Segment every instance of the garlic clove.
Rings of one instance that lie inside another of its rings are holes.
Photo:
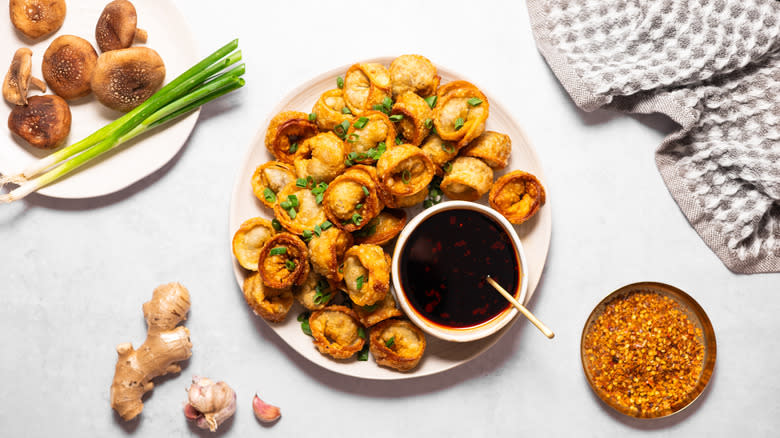
[[[256,394],[253,399],[252,404],[255,415],[260,421],[265,422],[272,422],[280,418],[281,414],[280,409],[277,407],[266,403]]]

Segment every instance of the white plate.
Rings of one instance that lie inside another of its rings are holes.
[[[304,357],[317,364],[336,373],[368,379],[394,380],[426,376],[444,371],[472,360],[493,345],[508,331],[514,321],[493,336],[477,341],[466,343],[453,343],[427,337],[428,345],[424,356],[417,368],[408,373],[400,373],[377,365],[372,358],[365,362],[353,360],[337,361],[319,353],[312,343],[312,339],[301,332],[300,323],[295,319],[303,309],[297,302],[283,323],[268,324],[281,338]],[[250,180],[255,167],[273,158],[264,145],[265,130],[271,117],[284,110],[294,110],[309,112],[317,99],[322,93],[336,87],[336,78],[343,75],[349,66],[343,66],[310,80],[292,92],[279,103],[262,126],[250,146],[235,183],[230,207],[229,228],[233,234],[244,220],[261,215],[269,219],[273,217],[272,211],[264,207],[253,195]],[[488,96],[490,103],[490,114],[486,128],[508,134],[512,138],[513,148],[509,166],[505,171],[497,172],[496,178],[507,171],[520,169],[535,174],[544,185],[545,179],[541,165],[535,152],[522,130],[500,103],[487,92],[483,84],[471,81]],[[542,207],[537,215],[530,221],[516,228],[525,250],[528,262],[528,290],[525,303],[531,298],[537,286],[545,264],[551,236],[551,213],[549,204]],[[232,256],[232,249],[228,251],[233,259],[235,276],[240,288],[249,272],[242,268]],[[437,65],[443,83],[464,78]],[[393,57],[384,57],[362,62],[380,62],[388,67]],[[408,209],[410,218],[421,210]],[[487,204],[486,195],[481,202]]]
[[[102,196],[118,191],[147,176],[164,166],[184,145],[198,117],[199,110],[186,117],[122,146],[108,155],[78,170],[66,178],[38,191],[44,195],[57,198],[86,198]],[[146,45],[159,53],[166,65],[166,83],[199,61],[193,35],[184,18],[171,0],[133,0],[138,16],[138,26],[148,31],[149,37]],[[67,2],[67,14],[62,28],[44,39],[32,41],[26,38],[11,25],[8,7],[0,8],[0,68],[4,76],[16,50],[24,45],[33,51],[33,75],[42,79],[41,66],[43,55],[51,42],[60,35],[71,34],[86,39],[98,50],[94,39],[95,25],[108,0],[80,0]],[[12,107],[4,101],[0,106],[0,120],[4,130],[0,137],[0,174],[16,174],[32,162],[50,153],[29,146],[4,127]],[[66,145],[84,138],[123,114],[104,107],[91,95],[71,102],[72,126]],[[36,91],[30,94],[41,94]]]

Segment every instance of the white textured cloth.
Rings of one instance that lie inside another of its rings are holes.
[[[681,125],[681,129],[665,139],[656,152],[656,163],[672,195],[697,232],[728,268],[738,273],[780,272],[780,3],[773,0],[527,0],[534,34],[540,51],[576,104],[587,112],[602,107],[628,112],[665,114]]]

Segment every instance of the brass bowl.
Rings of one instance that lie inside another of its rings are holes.
[[[641,282],[625,286],[613,292],[603,299],[593,310],[584,325],[581,337],[581,359],[584,372],[591,389],[595,392],[604,403],[621,413],[632,417],[645,419],[666,417],[676,413],[691,405],[702,393],[710,380],[716,360],[716,341],[714,332],[711,322],[703,309],[693,298],[684,292],[670,285],[654,282]],[[701,331],[701,336],[699,340],[704,346],[704,351],[702,369],[696,384],[686,396],[685,401],[675,408],[657,412],[647,413],[641,411],[616,402],[595,384],[593,375],[588,367],[585,356],[585,337],[594,321],[603,313],[607,305],[612,301],[639,292],[653,292],[671,298],[679,304],[681,309],[688,317]]]

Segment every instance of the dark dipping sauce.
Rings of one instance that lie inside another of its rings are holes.
[[[424,318],[432,322],[446,327],[463,328],[477,326],[490,320],[509,308],[509,302],[484,279],[489,275],[516,297],[521,281],[520,262],[511,238],[497,222],[482,213],[472,210],[444,210],[422,221],[410,235],[400,255],[400,275],[403,292],[414,309]]]

